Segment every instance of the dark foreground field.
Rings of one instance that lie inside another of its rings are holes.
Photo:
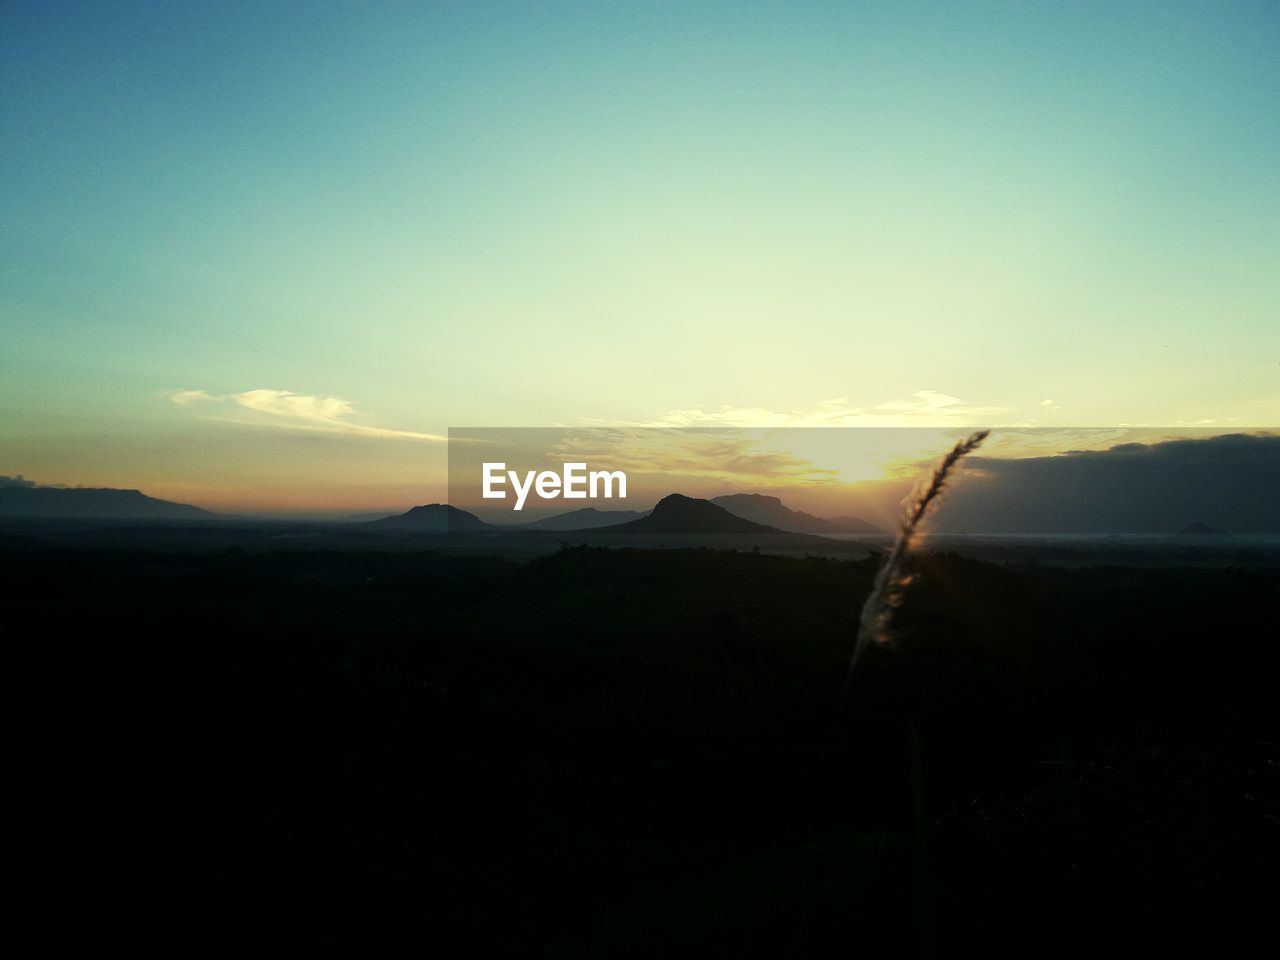
[[[242,949],[361,952],[396,942],[441,956],[654,956],[677,946],[713,956],[1020,956],[1274,956],[1280,880],[1280,711],[1276,710],[1278,574],[1260,569],[999,566],[950,554],[929,556],[900,616],[901,640],[865,658],[843,710],[839,699],[858,609],[875,569],[875,561],[789,558],[739,553],[573,549],[526,563],[414,553],[156,553],[14,545],[0,551],[17,720],[10,792],[17,800],[19,909],[47,954],[68,942],[95,954],[154,949],[169,955]]]

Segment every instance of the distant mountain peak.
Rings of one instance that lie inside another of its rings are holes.
[[[436,533],[480,531],[493,528],[472,514],[447,504],[433,503],[414,507],[402,514],[385,517],[371,522],[371,526],[408,532]]]
[[[839,526],[842,533],[870,534],[885,535],[890,532],[861,518],[850,516],[838,516],[830,518],[830,522]]]
[[[738,494],[730,494],[712,498],[711,502],[720,503],[724,501],[731,501],[739,503],[751,503],[781,507],[783,503],[779,497],[755,493],[740,493]]]
[[[523,529],[567,531],[602,528],[619,525],[643,517],[643,512],[632,510],[603,510],[593,507],[586,507],[542,518],[524,525]]]
[[[779,532],[776,528],[750,521],[735,515],[711,501],[673,493],[660,500],[649,515],[609,529],[609,532],[679,534],[725,534],[742,533],[771,534]]]
[[[857,518],[847,517],[828,519],[786,507],[779,497],[752,493],[741,493],[715,497],[710,502],[724,508],[736,516],[785,531],[814,534],[853,533],[884,533],[880,529]]]
[[[185,520],[214,519],[215,514],[197,507],[150,497],[135,489],[41,486],[23,482],[0,485],[0,516],[42,519],[156,520]]]

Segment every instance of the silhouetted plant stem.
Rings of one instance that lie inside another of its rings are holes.
[[[906,572],[906,565],[920,526],[930,507],[942,494],[949,475],[963,457],[975,450],[989,436],[989,431],[981,430],[957,443],[935,468],[928,484],[911,502],[892,550],[878,572],[871,591],[862,608],[859,627],[849,665],[845,686],[847,692],[857,661],[870,643],[887,639],[888,624],[894,610],[900,603],[903,590],[911,581]]]

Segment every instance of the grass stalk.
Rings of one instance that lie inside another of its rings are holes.
[[[851,680],[855,666],[869,644],[887,640],[892,611],[900,604],[903,590],[910,582],[907,564],[921,525],[930,508],[941,496],[950,475],[961,459],[979,447],[989,434],[987,430],[975,432],[955,444],[951,451],[935,466],[929,482],[912,497],[893,547],[877,574],[872,590],[864,603],[846,680],[846,691]]]

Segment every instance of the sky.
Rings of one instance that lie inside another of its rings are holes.
[[[443,498],[449,427],[581,424],[1208,426],[1225,431],[1278,425],[1280,377],[1280,4],[394,3],[2,3],[0,12],[0,473],[51,483],[122,486],[215,509],[270,513],[391,508]]]
[[[822,517],[854,516],[889,531],[898,528],[905,503],[929,480],[939,456],[971,432],[952,428],[698,427],[477,428],[450,431],[448,503],[493,524],[523,523],[581,508],[646,511],[673,492],[702,499],[746,492],[779,498],[786,507]],[[940,533],[1023,534],[1174,534],[1196,522],[1233,534],[1280,534],[1280,430],[1224,432],[1213,428],[1005,428],[990,429],[947,480],[946,510],[931,512],[925,530]],[[586,478],[594,470],[620,471],[626,477],[593,494]],[[575,499],[563,496],[568,464],[577,464]],[[557,478],[542,492],[531,481],[545,470]]]

